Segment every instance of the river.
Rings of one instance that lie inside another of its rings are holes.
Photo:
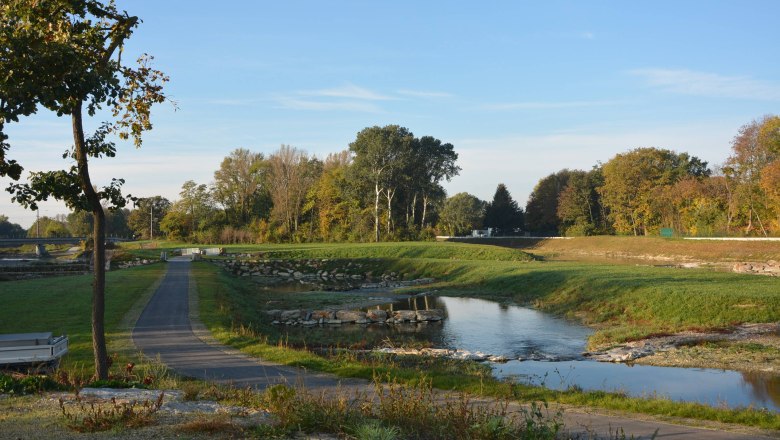
[[[572,386],[587,390],[619,391],[634,396],[656,396],[675,400],[699,402],[714,406],[739,407],[751,406],[780,412],[780,376],[742,373],[727,370],[661,367],[596,362],[582,358],[591,329],[570,321],[552,316],[530,308],[502,304],[482,299],[447,297],[432,297],[404,300],[393,304],[394,309],[424,308],[426,299],[430,308],[445,309],[446,319],[440,324],[417,325],[419,334],[437,347],[478,351],[508,357],[511,361],[493,365],[494,375],[499,378],[543,385],[556,389],[565,389]]]

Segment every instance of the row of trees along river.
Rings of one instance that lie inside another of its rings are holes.
[[[731,156],[715,168],[688,153],[656,148],[637,148],[621,153],[587,171],[564,169],[542,178],[534,188],[523,211],[504,185],[500,183],[491,202],[484,201],[465,192],[447,197],[441,184],[459,173],[454,146],[430,136],[415,137],[408,129],[394,125],[364,128],[346,150],[319,159],[298,148],[286,145],[267,155],[241,148],[224,158],[209,184],[187,181],[182,184],[179,200],[173,202],[159,195],[140,199],[135,208],[107,212],[108,235],[186,239],[207,243],[295,241],[354,241],[424,239],[435,235],[464,235],[472,230],[491,226],[506,235],[529,231],[535,235],[657,234],[661,228],[673,228],[678,234],[694,236],[727,235],[777,235],[780,231],[780,117],[768,116],[744,125],[733,139]],[[43,217],[27,231],[27,236],[87,236],[91,230],[91,213],[78,211],[52,218]],[[0,217],[0,235],[20,235],[26,231]]]

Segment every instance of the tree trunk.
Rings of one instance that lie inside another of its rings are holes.
[[[423,200],[422,205],[423,203],[423,208],[421,218],[421,231],[425,229],[425,224],[426,216],[427,212],[428,198],[426,194],[423,194]]]
[[[72,116],[72,124],[76,159],[81,188],[85,195],[94,218],[93,231],[93,260],[94,268],[92,288],[93,292],[92,301],[92,334],[95,365],[95,375],[98,380],[104,380],[108,378],[108,358],[105,339],[104,319],[105,303],[105,215],[98,196],[91,183],[88,166],[88,157],[83,129],[81,103],[74,110]]]
[[[395,190],[388,188],[386,191],[387,204],[388,208],[388,215],[386,224],[387,226],[387,231],[388,235],[392,235],[392,200],[396,194]]]
[[[412,226],[414,226],[415,222],[415,215],[417,199],[418,195],[415,191],[413,198],[411,208],[411,222],[406,222]]]
[[[374,209],[375,225],[375,241],[378,242],[380,241],[379,222],[379,202],[381,191],[378,181],[375,184],[375,205]]]

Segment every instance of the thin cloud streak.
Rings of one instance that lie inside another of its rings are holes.
[[[430,91],[422,91],[406,89],[400,89],[396,91],[398,94],[413,97],[430,99],[429,98],[437,99],[435,98],[451,98],[455,95],[446,92]]]
[[[347,84],[340,87],[309,91],[302,91],[298,93],[305,96],[315,96],[340,98],[375,101],[380,101],[395,100],[396,98],[380,94],[371,90],[352,84]]]
[[[525,110],[549,110],[574,108],[597,107],[615,105],[622,103],[619,101],[575,101],[553,102],[541,102],[529,101],[527,102],[515,102],[503,103],[485,104],[479,107],[481,110],[498,111]]]
[[[342,111],[363,112],[378,113],[383,112],[381,108],[373,104],[369,103],[353,101],[340,101],[336,102],[330,101],[320,101],[286,98],[280,98],[278,101],[281,108],[296,110],[327,111],[332,111],[337,110]]]
[[[712,73],[700,72],[684,69],[670,69],[653,68],[649,69],[634,69],[627,73],[642,78],[649,86],[673,93],[718,98],[726,98],[771,101],[780,101],[780,84],[760,80],[745,76],[726,76]]]

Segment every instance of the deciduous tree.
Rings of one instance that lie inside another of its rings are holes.
[[[149,57],[141,56],[138,67],[129,67],[121,63],[120,50],[139,23],[139,19],[117,9],[113,2],[105,4],[97,0],[54,0],[48,1],[6,0],[0,4],[0,139],[0,175],[19,179],[22,169],[21,165],[7,156],[10,147],[3,124],[18,122],[20,118],[36,113],[41,107],[71,118],[74,147],[63,156],[76,163],[66,170],[32,174],[29,185],[12,185],[14,200],[35,209],[38,201],[52,197],[63,200],[72,208],[90,211],[94,217],[94,272],[92,314],[92,329],[96,376],[104,380],[108,375],[108,358],[105,345],[104,325],[105,279],[105,215],[100,201],[105,201],[116,207],[124,207],[125,201],[120,191],[121,180],[115,180],[108,186],[98,190],[93,187],[87,159],[115,155],[116,146],[107,137],[115,133],[124,139],[131,138],[140,147],[142,132],[152,128],[149,117],[152,104],[163,102],[162,84],[166,79],[162,73],[149,67]],[[110,108],[115,119],[105,123],[90,137],[85,136],[83,125],[83,111],[93,117],[102,106]]]
[[[244,148],[238,148],[223,159],[218,170],[214,174],[214,187],[213,192],[215,201],[222,205],[230,222],[235,225],[247,225],[253,217],[266,217],[270,208],[270,202],[266,203],[268,191],[267,185],[268,165],[262,153],[256,153]]]
[[[704,178],[710,175],[707,163],[685,153],[677,153],[671,150],[652,148],[637,148],[626,153],[618,154],[603,166],[604,183],[598,190],[603,203],[609,210],[613,226],[618,233],[638,235],[645,235],[658,228],[660,223],[657,213],[652,208],[653,195],[655,188],[673,184],[686,177]]]
[[[482,221],[484,217],[485,203],[473,195],[463,192],[461,192],[447,199],[440,213],[440,226],[448,232],[448,235],[453,236],[467,234],[474,229],[478,229],[482,227]]]
[[[388,201],[387,223],[390,230],[392,199],[398,186],[401,173],[410,157],[411,146],[414,140],[413,134],[406,128],[394,124],[383,127],[376,126],[367,128],[358,133],[355,141],[351,143],[349,147],[354,156],[353,168],[354,174],[354,179],[358,181],[364,180],[370,184],[374,193],[374,238],[376,242],[380,241],[380,199],[384,194]]]

